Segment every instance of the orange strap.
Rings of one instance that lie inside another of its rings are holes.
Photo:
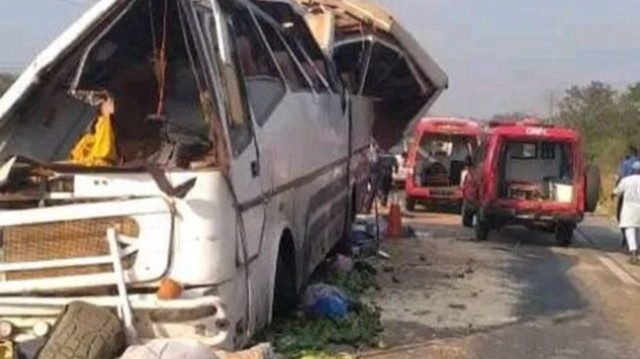
[[[164,4],[163,23],[163,30],[162,39],[158,61],[160,68],[160,75],[158,87],[158,104],[157,108],[156,115],[161,116],[164,112],[166,81],[167,58],[166,53],[167,38],[168,20],[168,0],[165,0]]]

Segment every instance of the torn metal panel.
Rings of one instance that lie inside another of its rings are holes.
[[[389,31],[394,21],[390,14],[379,5],[367,1],[357,0],[296,0],[302,5],[316,10],[320,7],[333,9],[334,12],[339,16],[340,20],[338,25],[342,31],[352,28],[357,28],[363,24],[368,25],[372,25],[381,30],[385,31]]]
[[[448,78],[438,65],[406,30],[382,7],[364,0],[295,0],[305,7],[315,21],[309,23],[311,28],[319,28],[320,14],[332,14],[325,17],[324,27],[328,26],[330,20],[334,27],[333,43],[325,45],[333,57],[343,78],[353,93],[375,99],[377,111],[372,135],[383,148],[389,148],[400,140],[407,125],[419,115],[427,111],[438,97],[448,86]],[[328,39],[316,36],[320,44],[326,43]]]
[[[318,42],[319,46],[326,51],[330,50],[335,38],[335,17],[332,13],[326,12],[321,13],[310,13],[306,14],[305,18],[312,33]]]

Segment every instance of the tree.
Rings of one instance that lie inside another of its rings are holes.
[[[594,81],[584,86],[574,86],[567,90],[564,97],[558,106],[557,114],[553,119],[556,123],[578,129],[583,136],[588,159],[600,167],[603,178],[603,194],[610,193],[614,185],[618,166],[623,157],[629,145],[640,145],[640,83],[632,85],[622,91],[618,91],[610,86],[601,82]],[[605,207],[612,204],[605,195],[602,199]]]
[[[498,122],[519,121],[524,120],[524,119],[532,117],[532,116],[526,113],[522,112],[510,112],[512,113],[497,114],[493,116],[490,120],[492,122]]]
[[[14,82],[15,78],[13,75],[4,73],[0,73],[0,96],[10,87],[13,82]]]
[[[554,121],[560,124],[574,128],[580,131],[585,139],[587,153],[593,158],[602,158],[605,153],[611,156],[609,160],[616,156],[621,156],[626,146],[637,140],[631,124],[635,116],[626,103],[631,103],[631,97],[628,101],[624,99],[627,93],[621,95],[609,85],[595,81],[585,86],[574,86],[567,90],[563,99],[559,104],[558,113]]]

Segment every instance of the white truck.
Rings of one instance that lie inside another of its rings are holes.
[[[246,344],[254,333],[269,322],[274,311],[288,308],[314,268],[341,239],[363,196],[368,176],[367,148],[373,135],[384,146],[400,139],[404,125],[431,105],[448,84],[444,72],[384,10],[360,0],[251,1],[239,0],[100,0],[35,59],[0,101],[0,237],[0,322],[10,340],[23,341],[45,333],[65,304],[79,300],[117,310],[130,333],[142,341],[162,337],[196,339],[209,345],[232,349]],[[71,149],[94,122],[96,106],[106,92],[115,100],[113,123],[119,159],[114,165],[85,166],[67,162]]]

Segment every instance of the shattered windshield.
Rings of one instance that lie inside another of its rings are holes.
[[[219,160],[213,152],[212,132],[219,131],[217,100],[213,85],[207,81],[202,37],[194,36],[202,31],[188,1],[146,1],[138,0],[129,2],[125,9],[107,21],[91,36],[79,44],[70,55],[62,59],[16,112],[0,136],[2,156],[20,155],[39,161],[87,166],[120,167],[138,163],[151,162],[167,167],[188,168],[195,166],[215,166]]]

